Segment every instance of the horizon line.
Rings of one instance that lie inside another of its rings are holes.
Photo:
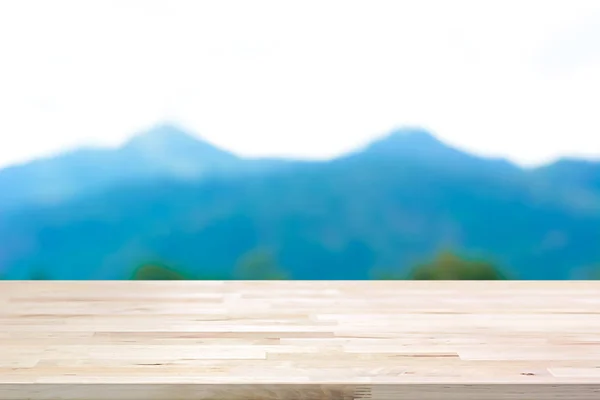
[[[113,151],[121,149],[137,138],[142,137],[162,128],[167,128],[179,131],[199,142],[203,142],[219,150],[227,152],[241,159],[252,160],[270,159],[306,162],[323,162],[332,161],[342,157],[363,151],[371,145],[385,140],[397,133],[416,131],[427,134],[444,146],[454,149],[462,153],[485,160],[505,161],[522,170],[534,170],[550,166],[560,162],[571,161],[594,163],[600,163],[600,157],[593,157],[575,154],[566,154],[552,158],[548,160],[535,163],[529,163],[519,162],[510,157],[485,155],[470,151],[442,140],[431,130],[422,125],[408,124],[398,124],[348,150],[342,151],[330,156],[315,156],[286,153],[255,155],[251,156],[242,154],[216,144],[180,121],[166,119],[152,124],[147,124],[145,128],[139,129],[125,139],[116,144],[101,144],[85,143],[54,151],[49,151],[42,155],[32,157],[0,166],[0,173],[8,169],[17,168],[36,162],[47,161],[74,153],[90,151]]]

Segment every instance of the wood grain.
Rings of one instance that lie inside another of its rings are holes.
[[[440,399],[520,399],[526,397],[554,399],[600,399],[600,282],[291,282],[204,282],[182,281],[158,282],[4,282],[0,283],[0,400],[45,399],[91,400],[286,399],[395,399],[399,398]]]

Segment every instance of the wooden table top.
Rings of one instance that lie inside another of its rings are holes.
[[[550,385],[565,385],[571,392],[563,398],[573,398],[573,390],[600,390],[600,282],[451,282],[377,281],[353,282],[272,281],[64,282],[40,281],[20,282],[0,281],[0,399],[193,399],[289,398],[374,399],[394,398],[402,390],[420,385],[422,394],[435,389],[435,385],[478,386],[490,388],[529,387],[554,393]],[[456,398],[466,398],[457,391]]]

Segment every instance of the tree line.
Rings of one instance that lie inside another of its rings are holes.
[[[450,251],[443,251],[432,259],[417,265],[407,273],[393,270],[373,270],[371,276],[373,280],[505,280],[509,278],[501,268],[491,262],[484,260],[469,258]],[[240,259],[232,275],[219,277],[204,276],[200,274],[186,274],[177,269],[161,263],[150,263],[142,265],[135,270],[131,278],[133,280],[209,280],[216,279],[257,280],[286,280],[291,278],[282,267],[278,265],[274,256],[266,250],[259,250],[248,254]]]
[[[386,269],[373,269],[369,277],[374,280],[510,280],[511,276],[501,267],[495,263],[488,260],[470,257],[451,251],[442,251],[430,259],[416,265],[408,270],[396,268]],[[260,248],[241,257],[231,274],[209,274],[201,272],[186,272],[185,268],[180,268],[161,262],[148,262],[137,267],[130,276],[129,280],[289,280],[293,279],[284,267],[280,266],[272,252]],[[29,280],[53,280],[50,276],[41,269],[34,269]],[[600,268],[591,268],[587,279],[595,280],[600,279]],[[0,274],[0,280],[7,278]]]

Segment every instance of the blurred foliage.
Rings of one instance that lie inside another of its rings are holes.
[[[588,280],[600,280],[600,265],[594,265],[584,270],[584,274],[583,279]]]
[[[443,251],[430,261],[415,266],[408,274],[398,271],[383,269],[376,269],[372,271],[370,278],[377,280],[504,280],[509,278],[500,268],[489,261],[467,258],[450,251]],[[133,273],[132,280],[226,280],[230,279],[245,280],[285,280],[290,279],[289,273],[283,268],[279,266],[272,252],[265,249],[256,249],[243,256],[238,262],[232,277],[185,274],[174,268],[161,264],[154,263],[142,265]],[[595,277],[600,278],[600,274]]]
[[[443,251],[436,258],[428,262],[416,266],[409,274],[408,278],[414,280],[503,280],[507,279],[503,272],[495,265],[487,261],[464,258],[456,254],[449,251]]]
[[[191,278],[171,268],[164,265],[158,264],[145,264],[136,269],[133,274],[131,279],[134,280],[187,280]]]
[[[370,279],[375,280],[406,280],[407,278],[406,274],[396,271],[383,268],[374,268],[370,274]]]
[[[283,269],[279,267],[272,253],[264,249],[258,249],[247,254],[241,258],[236,267],[234,274],[236,279],[245,280],[284,280],[289,279],[288,275]]]
[[[228,280],[232,279],[247,280],[282,280],[289,279],[288,273],[283,269],[279,267],[272,253],[264,249],[258,249],[252,251],[241,257],[237,264],[232,276],[227,276],[223,274],[212,274],[198,272],[191,274],[182,272],[184,269],[175,268],[164,263],[153,263],[143,264],[135,270],[131,278],[133,280]]]
[[[30,280],[52,280],[44,269],[37,269],[33,271],[30,277]]]
[[[383,269],[385,268],[374,269],[371,274],[371,279],[380,280],[501,280],[508,279],[506,275],[499,267],[488,261],[479,259],[473,259],[461,256],[451,251],[446,250],[439,253],[436,257],[429,261],[417,264],[407,273],[400,269]]]

